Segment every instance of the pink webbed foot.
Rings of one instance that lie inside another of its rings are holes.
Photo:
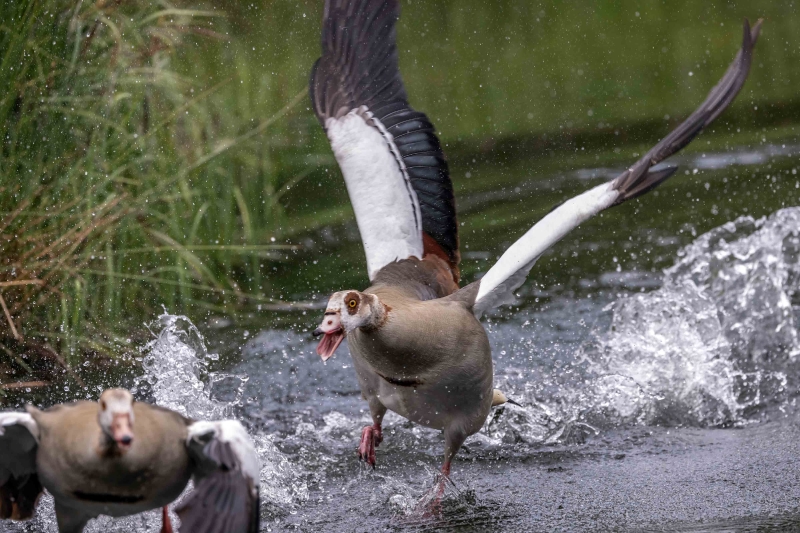
[[[382,441],[381,427],[377,424],[372,426],[367,426],[363,428],[360,443],[358,449],[358,453],[359,459],[364,461],[374,468],[376,464],[376,456],[375,449]]]
[[[433,487],[427,491],[416,505],[415,511],[424,518],[430,518],[435,517],[441,514],[441,502],[444,495],[447,483],[450,482],[450,462],[443,464],[440,474],[436,475],[436,480]]]
[[[174,533],[170,519],[168,513],[168,507],[164,506],[162,509],[162,526],[161,533]]]
[[[449,478],[450,474],[451,466],[449,462],[448,462],[443,465],[440,474],[434,488],[435,492],[435,496],[431,504],[430,508],[432,512],[439,513],[441,509],[441,501],[445,491],[446,485],[450,480]]]

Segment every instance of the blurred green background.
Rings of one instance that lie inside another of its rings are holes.
[[[322,1],[193,2],[14,0],[5,3],[0,16],[0,291],[5,308],[0,319],[0,380],[4,387],[44,380],[63,372],[80,381],[81,368],[134,360],[145,323],[166,308],[196,318],[245,316],[272,310],[297,309],[335,287],[366,285],[366,276],[346,192],[322,130],[310,110],[306,89],[310,66],[318,55]],[[444,143],[463,216],[462,244],[465,251],[511,240],[510,227],[527,227],[576,187],[535,187],[558,175],[580,169],[621,168],[674,127],[699,104],[730,63],[740,43],[744,17],[765,19],[751,75],[736,103],[687,153],[797,144],[800,76],[800,11],[793,1],[676,1],[553,2],[464,0],[431,2],[403,1],[398,36],[402,70],[412,105],[431,116]],[[750,214],[763,214],[798,200],[790,182],[784,192],[750,206]],[[472,199],[488,193],[513,191],[533,187],[521,205]],[[705,230],[738,214],[710,207],[718,193],[707,193],[709,217],[701,224]],[[468,281],[485,265],[465,254],[465,276]],[[614,215],[619,224],[629,224],[636,207],[624,207]],[[677,198],[663,207],[679,219],[686,202]]]

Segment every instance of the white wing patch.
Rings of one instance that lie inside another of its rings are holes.
[[[537,223],[522,237],[509,247],[496,263],[481,280],[474,308],[475,315],[479,317],[487,310],[513,301],[514,297],[513,292],[520,287],[538,258],[550,247],[583,222],[614,204],[620,194],[613,187],[613,181],[598,186],[567,201],[548,214]]]
[[[25,427],[31,434],[38,443],[39,439],[39,431],[38,426],[30,414],[17,412],[6,412],[4,413],[0,413],[0,436],[4,435],[4,428],[10,426],[19,424]]]
[[[412,187],[402,160],[396,147],[392,136],[364,105],[339,118],[328,118],[324,124],[335,156],[343,174],[366,254],[369,278],[372,279],[381,268],[394,261],[411,257],[422,258],[423,250],[420,207],[416,194]]]
[[[229,443],[241,465],[242,472],[250,478],[257,488],[260,480],[260,461],[252,441],[242,424],[234,420],[223,420],[221,421],[199,421],[192,424],[188,427],[187,445],[194,439],[202,437],[210,433],[214,433],[214,439]]]

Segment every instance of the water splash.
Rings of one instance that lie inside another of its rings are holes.
[[[563,353],[549,356],[557,363],[520,386],[504,385],[506,392],[518,396],[527,408],[504,408],[503,416],[490,418],[483,432],[486,443],[560,443],[576,441],[595,429],[629,424],[713,426],[745,424],[765,406],[785,402],[788,393],[800,388],[796,377],[800,366],[798,328],[800,301],[800,208],[786,208],[758,221],[746,216],[713,229],[679,251],[675,265],[665,271],[660,289],[624,296],[611,303],[603,310],[611,315],[609,328],[595,331],[594,341],[575,349],[570,361],[562,365]],[[522,357],[532,352],[529,340],[512,340],[510,349]],[[536,353],[540,365],[547,367],[546,354]]]
[[[217,355],[208,352],[202,335],[187,317],[164,314],[158,318],[155,324],[151,325],[151,330],[158,328],[154,334],[154,338],[141,349],[143,355],[142,364],[145,372],[138,380],[131,392],[143,396],[152,396],[156,403],[191,418],[212,420],[231,416],[236,402],[216,402],[211,396],[211,383],[225,378],[225,375],[211,375],[208,369],[210,364],[218,359]],[[242,376],[234,376],[240,379],[247,379]]]
[[[667,283],[662,289],[621,299],[609,306],[613,314],[611,331],[599,341],[599,354],[593,356],[595,372],[599,375],[592,383],[596,400],[593,415],[626,422],[674,424],[691,423],[716,425],[732,419],[739,409],[735,387],[736,379],[741,373],[730,356],[731,347],[723,332],[715,302],[690,282]]]
[[[800,353],[797,329],[794,322],[792,302],[800,287],[800,208],[789,208],[778,211],[768,218],[754,220],[750,217],[743,217],[710,231],[679,252],[680,260],[666,272],[665,286],[689,283],[714,302],[725,338],[729,341],[735,359],[766,360],[770,358],[793,358]]]
[[[614,318],[609,333],[600,339],[595,371],[629,381],[627,388],[596,381],[598,396],[609,398],[602,406],[625,419],[635,418],[646,423],[708,425],[742,423],[752,408],[783,400],[788,384],[788,371],[795,366],[800,347],[792,302],[800,288],[800,208],[787,208],[759,220],[742,217],[710,231],[679,251],[677,263],[665,271],[663,286],[656,291],[621,298],[610,306]]]
[[[217,355],[208,352],[205,340],[194,324],[186,317],[163,313],[155,324],[160,330],[142,350],[145,373],[140,379],[138,385],[140,394],[149,390],[157,404],[177,411],[191,418],[205,419],[236,418],[242,407],[244,390],[248,380],[248,375],[208,371],[211,364],[219,359]],[[300,479],[300,475],[284,454],[279,451],[270,437],[250,431],[261,461],[261,503],[272,515],[282,509],[294,513],[294,506],[307,498],[307,487]]]

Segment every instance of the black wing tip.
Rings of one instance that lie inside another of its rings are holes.
[[[756,23],[751,27],[749,20],[746,17],[744,20],[744,26],[743,30],[746,37],[749,37],[750,41],[751,47],[755,45],[760,35],[761,27],[765,19],[761,18],[757,19]]]
[[[701,105],[686,119],[625,172],[614,180],[613,187],[620,193],[615,205],[649,192],[673,175],[677,167],[668,167],[653,171],[652,167],[679,151],[690,143],[703,129],[709,125],[733,102],[743,86],[749,74],[754,46],[759,36],[763,19],[760,19],[751,27],[748,19],[744,19],[742,44],[729,68]]]
[[[678,165],[664,165],[660,168],[652,168],[647,171],[645,175],[629,188],[624,191],[620,190],[620,196],[613,206],[617,205],[631,199],[641,196],[651,191],[660,185],[672,176],[678,169]]]
[[[403,101],[407,99],[404,87],[399,71],[396,43],[396,23],[399,18],[400,8],[397,0],[329,1],[325,2],[321,36],[322,55],[313,66],[310,79],[310,94],[314,110],[321,123],[343,109],[348,110],[365,105],[371,110],[395,100]]]

